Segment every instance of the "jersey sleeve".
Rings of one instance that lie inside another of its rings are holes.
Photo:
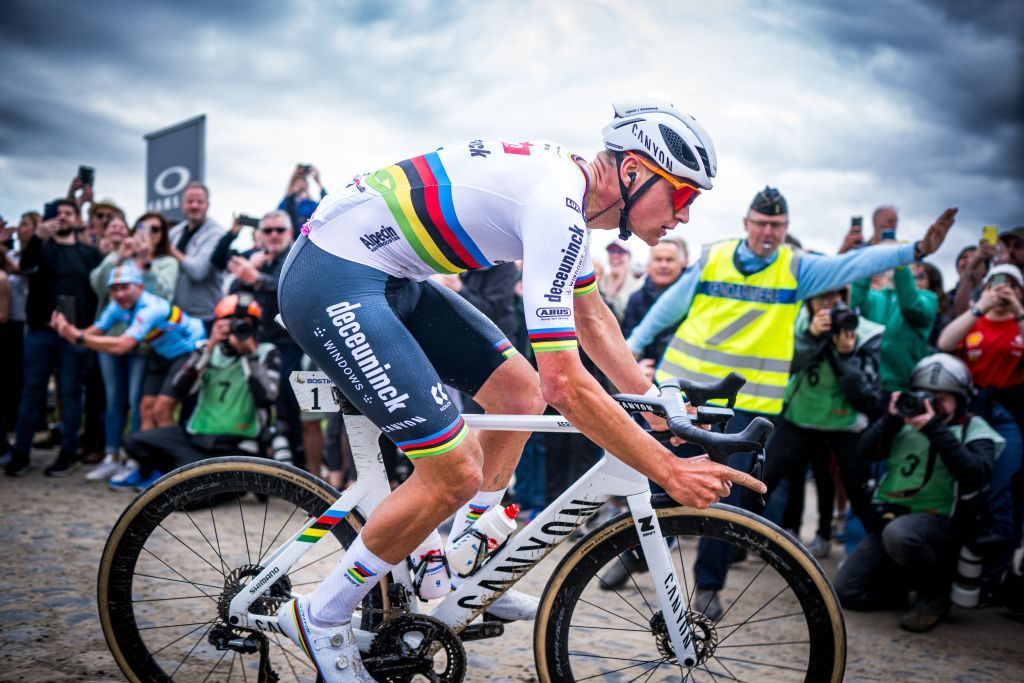
[[[93,325],[105,333],[117,322],[117,315],[120,308],[115,302],[111,301],[104,308]]]
[[[523,294],[524,314],[529,340],[535,353],[577,349],[573,303],[574,292],[582,294],[596,286],[588,253],[589,237],[580,207],[584,185],[582,175],[574,169],[570,169],[575,175],[559,170],[543,180],[526,201],[522,216],[521,231],[523,242]],[[582,287],[578,284],[584,266],[590,273],[582,273],[584,280]]]
[[[595,270],[592,263],[591,256],[591,235],[588,229],[586,239],[586,247],[577,277],[575,281],[574,296],[579,296],[598,290],[597,282]]]

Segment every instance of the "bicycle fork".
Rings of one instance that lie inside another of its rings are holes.
[[[691,667],[696,666],[696,652],[693,635],[687,612],[687,595],[679,585],[670,553],[661,530],[656,513],[651,504],[651,494],[649,490],[626,497],[629,509],[640,538],[640,542],[655,589],[668,635],[677,660],[682,666]]]

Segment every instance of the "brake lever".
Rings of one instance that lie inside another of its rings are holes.
[[[750,473],[755,479],[763,482],[763,478],[765,455],[765,450],[763,445],[755,452],[755,456],[752,469]],[[763,494],[757,494],[762,511],[767,507],[766,500]]]

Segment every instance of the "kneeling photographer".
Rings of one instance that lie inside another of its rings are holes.
[[[833,583],[843,606],[850,609],[891,609],[905,604],[910,590],[916,591],[916,601],[900,621],[901,628],[915,632],[928,632],[948,613],[953,572],[961,544],[977,534],[979,492],[987,485],[994,462],[1005,442],[982,418],[967,413],[966,406],[973,392],[969,370],[961,360],[942,352],[922,359],[913,369],[910,392],[892,394],[888,413],[865,430],[858,443],[858,457],[867,460],[886,460],[886,470],[873,497],[875,525],[865,524],[872,529],[841,567]]]
[[[173,389],[180,398],[198,392],[196,407],[185,428],[176,425],[137,433],[127,438],[124,446],[129,455],[140,464],[133,485],[140,491],[171,469],[210,457],[259,452],[257,442],[267,420],[267,410],[277,398],[280,384],[280,355],[274,345],[255,341],[260,327],[261,311],[251,294],[243,292],[225,297],[217,304],[209,341],[191,354],[173,380]]]
[[[832,452],[836,456],[842,481],[855,511],[861,516],[865,514],[870,496],[865,487],[869,469],[854,458],[857,438],[878,411],[880,389],[879,356],[883,327],[861,317],[846,305],[846,288],[811,297],[806,303],[806,314],[798,317],[790,381],[787,386],[783,411],[768,444],[764,478],[770,496],[784,480],[788,481],[788,497],[770,502],[767,512],[772,517],[780,517],[779,509],[785,504],[781,519],[772,519],[788,529],[799,530],[803,511],[805,474],[810,463],[817,484],[819,516],[817,533],[809,548],[816,557],[826,557],[830,551],[835,490],[830,463]]]

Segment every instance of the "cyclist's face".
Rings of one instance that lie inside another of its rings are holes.
[[[676,211],[673,204],[673,188],[667,180],[659,179],[633,205],[629,214],[629,228],[642,241],[651,246],[655,245],[680,223],[688,223],[690,207],[686,206]],[[642,166],[638,166],[638,177],[634,184],[638,188],[653,174]]]

